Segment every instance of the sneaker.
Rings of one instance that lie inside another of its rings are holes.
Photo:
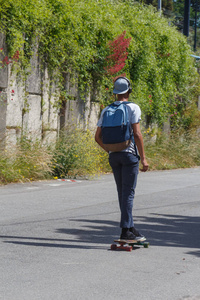
[[[141,240],[141,237],[139,237],[139,238],[135,235],[127,228],[122,228],[122,232],[120,238],[122,240]]]
[[[131,227],[130,229],[129,227],[129,231],[135,235],[137,239],[138,240],[143,241],[147,239],[144,237],[145,236],[140,233],[139,233],[138,229],[137,231],[135,227]]]

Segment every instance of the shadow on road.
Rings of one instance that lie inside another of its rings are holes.
[[[148,238],[151,242],[151,245],[169,247],[178,247],[191,248],[191,251],[186,253],[200,257],[200,218],[196,216],[189,216],[161,214],[151,214],[151,217],[141,217],[140,221],[145,224],[144,233]]]
[[[110,245],[113,241],[114,238],[118,238],[120,231],[118,222],[103,220],[79,219],[70,219],[73,228],[59,228],[54,231],[55,238],[39,237],[10,236],[2,235],[0,237],[6,243],[10,243],[27,246],[46,247],[66,248],[89,249],[105,249],[105,244]],[[156,214],[152,214],[147,217],[135,217],[135,223],[138,224],[137,229],[143,233],[147,238],[151,245],[158,247],[182,247],[191,249],[192,250],[186,253],[199,257],[200,257],[200,218],[198,217],[176,215]],[[76,223],[78,223],[80,228],[76,229]],[[63,236],[65,238],[57,238],[59,234],[59,237]]]

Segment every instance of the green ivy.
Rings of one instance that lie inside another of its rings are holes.
[[[159,15],[153,7],[139,4],[131,0],[126,1],[120,0],[116,1],[108,0],[82,0],[78,1],[72,0],[0,0],[0,24],[2,31],[6,34],[9,57],[12,57],[18,50],[20,54],[20,60],[24,67],[28,64],[36,42],[39,46],[39,53],[41,61],[47,64],[50,71],[58,70],[62,80],[62,75],[67,72],[75,72],[78,76],[78,83],[79,89],[83,94],[89,88],[98,92],[94,94],[94,101],[99,101],[104,105],[113,100],[110,93],[113,81],[105,72],[106,58],[109,54],[109,43],[126,30],[126,38],[131,38],[126,65],[122,71],[130,78],[133,87],[132,100],[139,104],[149,123],[156,123],[160,126],[174,111],[175,104],[178,110],[177,115],[182,119],[184,110],[193,99],[198,77],[186,38],[173,27],[168,24],[169,20]]]

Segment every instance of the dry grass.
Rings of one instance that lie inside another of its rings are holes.
[[[34,142],[24,138],[15,146],[9,149],[0,151],[0,184],[5,184],[13,182],[22,182],[46,179],[55,178],[72,178],[83,177],[87,178],[102,173],[112,172],[108,162],[108,154],[97,145],[94,140],[94,134],[89,131],[83,131],[77,129],[73,131],[69,131],[58,140],[54,148],[50,149],[39,142]],[[168,136],[160,135],[155,142],[150,141],[148,136],[144,135],[145,151],[150,166],[150,170],[160,170],[195,167],[200,165],[200,139],[197,133],[192,132],[183,134],[177,132]]]
[[[51,167],[50,167],[53,154],[45,147],[40,145],[42,144],[39,142],[32,143],[31,141],[26,139],[22,139],[17,145],[6,149],[8,150],[1,150],[0,157],[0,183],[4,184],[14,182],[23,182],[48,178],[51,171]]]
[[[106,172],[111,170],[109,166],[107,153],[101,149],[97,144],[94,139],[94,134],[88,130],[84,131],[80,129],[76,129],[72,131],[68,130],[65,134],[63,134],[57,143],[56,148],[54,152],[53,163],[53,175],[56,177],[68,177],[72,178],[94,176],[103,172]]]
[[[163,170],[167,169],[188,168],[198,166],[200,166],[200,139],[197,133],[192,132],[183,134],[177,132],[167,136],[163,135],[158,138],[155,143],[150,143],[149,141],[145,141],[145,145],[146,155],[148,159],[150,166],[150,170]]]

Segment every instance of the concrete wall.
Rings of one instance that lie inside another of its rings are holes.
[[[8,76],[8,69],[6,68],[3,69],[0,69],[0,142],[1,140],[4,142],[5,133],[6,123],[6,117],[7,99],[7,94]],[[1,62],[6,54],[7,50],[6,49],[5,37],[4,35],[0,33],[0,48],[4,49],[4,54],[3,51],[0,51],[0,62]],[[1,64],[0,63],[0,68],[1,68]]]
[[[32,139],[38,139],[49,144],[55,141],[59,133],[60,128],[67,130],[70,127],[88,128],[92,130],[96,128],[96,124],[99,116],[100,109],[98,103],[92,102],[90,92],[86,92],[84,98],[80,96],[77,86],[77,79],[73,72],[65,73],[64,88],[69,100],[63,101],[61,107],[57,108],[57,103],[59,99],[59,92],[56,88],[56,82],[49,77],[47,66],[41,64],[38,55],[37,43],[36,43],[33,56],[30,61],[29,76],[25,79],[21,77],[14,72],[12,62],[3,68],[0,67],[0,138],[1,146],[5,147],[9,144],[15,144],[21,134],[25,134]],[[0,33],[0,47],[4,51],[0,50],[0,62],[8,55],[7,50],[5,36]],[[170,120],[163,125],[163,129],[166,133],[170,133]],[[200,111],[200,96],[198,99],[198,107]]]
[[[36,44],[34,54],[30,61],[29,76],[25,79],[20,75],[16,75],[15,66],[11,63],[0,69],[0,137],[1,145],[6,146],[10,144],[15,144],[22,133],[27,135],[31,139],[38,139],[48,144],[54,142],[59,134],[60,127],[66,129],[70,126],[77,126],[84,128],[95,129],[99,113],[99,104],[91,102],[89,91],[85,99],[81,99],[77,88],[76,81],[68,73],[65,77],[64,87],[71,100],[64,101],[60,109],[57,105],[59,98],[59,92],[55,84],[49,76],[47,66],[42,65],[39,59]],[[0,33],[0,48],[4,49],[0,53],[0,62],[7,55],[5,37]]]
[[[66,131],[69,126],[79,127],[92,130],[96,128],[97,121],[98,121],[100,111],[100,107],[99,103],[93,102],[91,100],[91,96],[90,91],[86,91],[84,97],[80,96],[77,86],[77,76],[72,73],[68,73],[65,77],[64,87],[68,95],[70,100],[63,102],[60,112],[60,124],[61,128],[66,128]]]

